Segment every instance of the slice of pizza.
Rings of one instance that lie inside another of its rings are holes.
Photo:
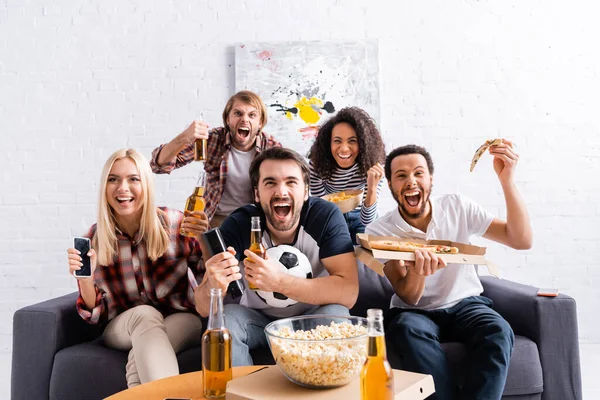
[[[372,248],[380,250],[399,251],[413,251],[408,249],[408,246],[404,245],[404,241],[402,246],[400,242],[392,240],[376,240],[374,241],[370,241],[369,243]]]
[[[455,254],[459,252],[458,248],[450,246],[438,245],[427,245],[418,243],[408,242],[403,242],[391,240],[376,240],[368,242],[373,249],[393,251],[412,252],[417,249],[429,250],[435,253],[444,254]]]
[[[422,246],[416,248],[418,248],[427,250],[440,254],[456,254],[460,251],[457,247],[441,245],[420,245]]]
[[[441,245],[437,245],[436,248],[436,253],[445,254],[456,254],[460,251],[459,250],[457,247]]]
[[[481,157],[489,148],[489,147],[501,144],[504,141],[500,138],[496,138],[498,139],[492,139],[488,140],[482,145],[478,148],[473,157],[471,162],[470,171],[471,172],[473,171],[475,166]]]

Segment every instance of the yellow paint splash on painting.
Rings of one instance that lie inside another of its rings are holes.
[[[323,101],[315,97],[308,98],[303,97],[293,105],[298,109],[298,115],[305,123],[309,124],[313,124],[319,121],[320,115],[318,111],[312,106],[317,106],[318,110],[323,107]],[[291,120],[291,115],[289,112],[285,115]]]

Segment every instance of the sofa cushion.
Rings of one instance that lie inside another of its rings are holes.
[[[504,395],[517,395],[535,393],[541,393],[543,390],[543,381],[542,368],[538,348],[535,342],[523,336],[515,335],[515,342],[508,372],[507,381],[505,386]]]
[[[357,261],[358,267],[359,291],[357,302],[350,311],[351,315],[366,317],[367,310],[370,308],[379,308],[385,311],[389,309],[391,297],[395,293],[387,278],[379,275],[359,261]]]
[[[543,383],[542,370],[537,345],[529,339],[523,336],[515,335],[515,340],[513,352],[511,358],[506,382],[503,395],[507,396],[537,394],[543,392]],[[460,343],[442,343],[442,347],[445,352],[449,366],[456,374],[458,383],[464,382],[464,376],[460,373],[465,370],[465,365],[468,360],[467,347]]]
[[[107,348],[103,344],[101,338],[96,340],[68,347],[56,353],[50,383],[50,400],[66,400],[71,399],[94,400],[106,397],[127,388],[125,376],[125,367],[127,360],[127,353]]]
[[[50,400],[91,399],[100,399],[126,389],[125,368],[127,360],[127,353],[105,347],[102,340],[99,338],[93,341],[68,347],[58,352],[55,357],[50,386]],[[180,352],[177,357],[181,374],[202,370],[201,357],[201,347],[195,347]]]
[[[511,358],[503,396],[510,396],[525,395],[541,393],[543,389],[542,369],[537,346],[534,342],[523,336],[515,335],[515,340],[513,352]],[[467,348],[464,344],[453,342],[448,342],[441,345],[446,354],[447,362],[450,368],[454,371],[458,385],[461,385],[465,378],[463,372],[468,361],[468,353]],[[390,351],[390,347],[388,344],[388,358],[393,368],[402,368],[399,358]]]
[[[177,357],[180,373],[181,374],[198,371],[202,370],[201,346],[197,346],[184,350],[177,354]]]

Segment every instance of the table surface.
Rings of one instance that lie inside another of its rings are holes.
[[[136,400],[140,399],[151,400],[164,400],[169,398],[198,400],[205,399],[203,395],[203,375],[201,371],[197,371],[154,381],[128,389],[110,396],[105,400]],[[396,397],[409,400],[421,400],[435,392],[433,378],[429,375],[417,374],[398,370],[394,370]],[[305,389],[295,385],[284,387],[290,383],[285,379],[278,380],[271,377],[270,389],[265,392],[263,388],[261,393],[253,393],[259,396],[251,398],[270,398],[278,399],[277,393],[287,392],[289,398],[302,399],[306,397]],[[264,368],[266,366],[246,366],[242,367],[233,367],[233,379],[239,378]]]
[[[110,396],[105,400],[137,400],[141,399],[154,400],[163,400],[170,397],[195,400],[206,399],[203,394],[203,375],[201,371],[197,371],[154,381],[128,389]],[[233,378],[239,378],[264,367],[262,366],[246,366],[242,367],[233,367]]]

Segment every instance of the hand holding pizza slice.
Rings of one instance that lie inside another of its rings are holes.
[[[475,166],[481,157],[491,146],[495,146],[503,143],[503,139],[499,138],[495,139],[486,140],[486,142],[478,148],[473,157],[471,162],[470,171],[471,172],[473,171]]]

